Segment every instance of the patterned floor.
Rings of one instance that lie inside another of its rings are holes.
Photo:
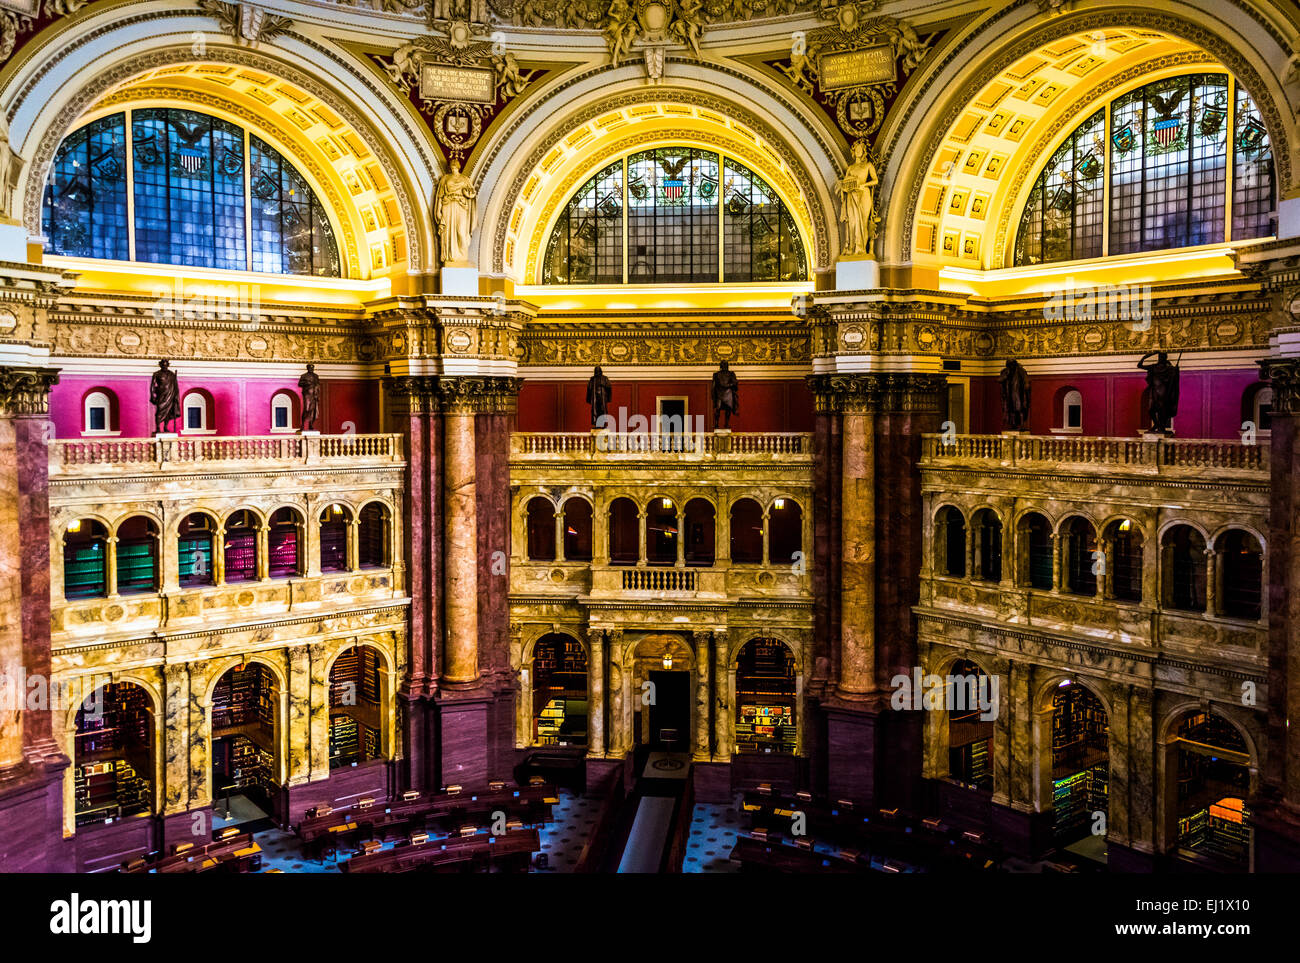
[[[695,804],[688,843],[683,865],[683,873],[739,873],[740,866],[730,861],[729,856],[742,826],[740,811],[740,797],[730,804]]]
[[[551,873],[566,873],[574,870],[582,850],[594,827],[598,815],[599,799],[577,796],[565,788],[557,791],[559,803],[553,807],[553,821],[538,828],[547,867],[537,871]],[[344,850],[337,858],[310,859],[303,856],[298,838],[293,833],[275,828],[256,833],[255,838],[263,851],[262,872],[309,873],[337,872],[339,862],[347,859],[350,854]],[[382,848],[387,849],[395,845],[395,841],[384,844]]]

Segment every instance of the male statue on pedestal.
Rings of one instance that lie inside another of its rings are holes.
[[[1171,424],[1177,412],[1180,386],[1180,371],[1178,365],[1168,362],[1166,351],[1149,352],[1140,359],[1138,367],[1146,372],[1146,378],[1149,396],[1149,413],[1151,421],[1151,431],[1172,435]],[[1149,365],[1146,360],[1156,355],[1156,361]]]
[[[181,409],[178,382],[176,374],[170,370],[169,362],[165,359],[159,361],[159,370],[152,374],[149,399],[154,408],[155,434],[176,433],[175,423],[181,418]]]
[[[1020,431],[1025,429],[1028,420],[1031,388],[1027,372],[1016,359],[1008,359],[998,377],[1001,394],[1004,428],[1013,431]]]
[[[731,416],[738,413],[738,397],[739,387],[736,375],[730,371],[727,360],[721,360],[719,371],[715,372],[712,378],[711,396],[714,415],[714,429],[721,427],[729,429]]]
[[[300,377],[298,383],[301,393],[301,431],[315,431],[319,415],[320,385],[320,377],[314,373],[314,364],[308,363],[306,372]]]
[[[587,383],[586,400],[591,407],[591,424],[593,428],[598,426],[599,420],[607,414],[609,403],[612,397],[612,385],[608,377],[604,376],[600,367],[596,365],[593,375]]]

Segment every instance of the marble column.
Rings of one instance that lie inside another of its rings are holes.
[[[269,576],[269,521],[258,525],[256,532],[257,547],[256,552],[256,579],[263,581],[267,580]]]
[[[1205,613],[1212,616],[1219,614],[1219,600],[1221,596],[1219,580],[1219,557],[1217,551],[1208,547],[1205,551],[1206,563],[1206,584]]]
[[[632,670],[631,661],[627,659],[623,648],[623,629],[606,630],[610,666],[609,679],[609,757],[622,758],[630,749],[633,741],[630,726],[631,703],[630,690]]]
[[[709,675],[710,671],[709,644],[711,631],[693,631],[693,637],[695,677],[694,720],[692,747],[692,758],[696,761],[710,761],[709,737],[710,721]]]
[[[359,570],[359,538],[360,518],[353,518],[347,522],[346,537],[346,566],[348,571],[353,572]]]
[[[1064,581],[1064,566],[1063,562],[1064,538],[1060,533],[1054,532],[1050,534],[1052,558],[1052,589],[1053,593],[1060,593],[1063,589]]]
[[[732,714],[730,680],[729,633],[723,632],[714,632],[714,702],[715,708],[714,761],[726,762],[730,760],[732,739],[731,722]]]
[[[588,757],[603,758],[605,754],[605,690],[604,667],[604,632],[598,629],[591,629],[587,631],[588,657]]]
[[[643,511],[638,514],[638,567],[645,567],[647,562],[648,532],[646,528],[647,514]]]
[[[470,400],[455,381],[443,381],[443,390],[445,526],[444,530],[446,627],[443,678],[444,682],[459,685],[472,685],[479,680],[478,642],[477,531],[475,417]]]
[[[118,541],[117,535],[110,535],[106,540],[106,595],[110,598],[118,597],[117,545]]]
[[[839,695],[848,698],[860,698],[876,690],[874,615],[876,569],[875,462],[875,386],[873,380],[856,379],[844,395],[842,403],[842,454],[841,523],[842,536],[841,599],[841,641]]]

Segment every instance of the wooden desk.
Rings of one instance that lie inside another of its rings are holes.
[[[429,841],[419,845],[400,845],[392,849],[355,857],[340,865],[340,870],[351,873],[398,873],[456,865],[466,868],[477,861],[485,860],[489,863],[505,859],[526,859],[541,848],[539,832],[534,828],[511,832],[499,837],[491,837],[483,834]]]

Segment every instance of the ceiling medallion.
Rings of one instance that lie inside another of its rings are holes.
[[[503,33],[484,34],[491,26],[483,0],[439,0],[431,6],[430,35],[418,38],[397,48],[389,58],[375,58],[394,85],[421,105],[437,140],[450,157],[462,161],[482,135],[484,122],[525,89],[537,71],[521,69],[513,54],[506,49]],[[463,17],[449,21],[440,17],[453,11]]]
[[[907,22],[888,16],[864,17],[879,8],[879,0],[862,0],[823,6],[820,16],[834,21],[833,25],[794,35],[788,66],[779,67],[793,83],[827,103],[833,110],[840,127],[852,139],[871,140],[883,123],[887,99],[896,94],[899,86],[929,53],[930,47]]]

